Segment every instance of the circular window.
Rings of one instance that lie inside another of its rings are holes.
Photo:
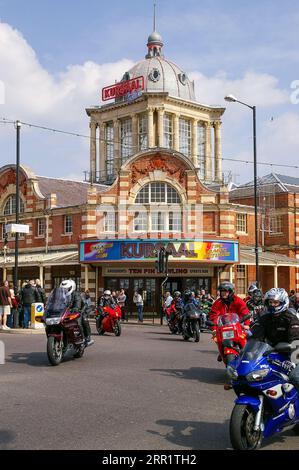
[[[181,73],[178,75],[180,82],[184,85],[185,85],[187,80],[187,75],[185,73]]]
[[[156,68],[154,68],[154,70],[153,68],[149,74],[149,79],[154,82],[157,82],[160,78],[161,75],[159,70]]]

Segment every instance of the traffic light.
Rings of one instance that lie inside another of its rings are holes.
[[[157,252],[158,258],[158,259],[155,263],[156,268],[158,273],[164,273],[165,271],[165,248],[163,247]]]

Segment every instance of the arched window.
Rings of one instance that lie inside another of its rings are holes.
[[[9,196],[4,206],[4,210],[3,214],[6,215],[12,215],[16,213],[16,194]],[[22,213],[24,212],[24,204],[21,198],[19,198],[19,212]]]
[[[139,192],[135,200],[135,204],[149,205],[149,208],[138,208],[138,212],[135,212],[134,219],[134,230],[138,232],[182,232],[182,209],[180,196],[177,190],[167,183],[157,182],[153,182],[145,185]]]
[[[170,185],[166,183],[158,182],[152,182],[154,183],[149,183],[144,186],[138,193],[136,198],[135,203],[146,204],[156,203],[177,204],[181,204],[181,199],[177,190]]]

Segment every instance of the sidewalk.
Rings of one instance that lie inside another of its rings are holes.
[[[27,335],[36,334],[45,334],[45,330],[44,328],[34,329],[28,328],[30,329],[18,328],[16,329],[4,330],[0,329],[0,334],[23,334]],[[121,321],[121,325],[144,326],[162,326],[160,323],[160,318],[154,318],[154,322],[153,324],[153,319],[147,318],[145,319],[144,319],[142,323],[138,323],[137,319],[131,319],[130,318],[128,322],[124,321]],[[95,324],[95,320],[94,318],[90,318],[89,320],[91,324]],[[165,320],[163,320],[163,326],[167,325]]]

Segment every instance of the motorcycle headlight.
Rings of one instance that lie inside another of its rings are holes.
[[[246,377],[247,381],[261,381],[269,373],[269,369],[268,368],[266,369],[256,370],[249,373]]]
[[[236,370],[232,366],[228,365],[227,368],[227,372],[228,376],[232,379],[236,379],[238,378],[238,374]]]

